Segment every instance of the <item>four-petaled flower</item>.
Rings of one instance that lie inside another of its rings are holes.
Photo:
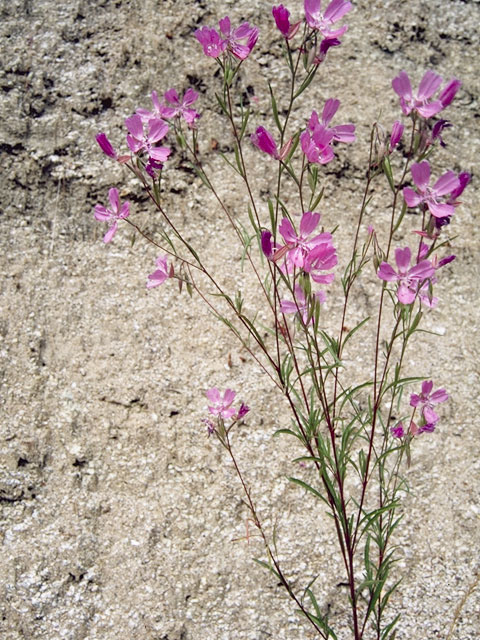
[[[109,209],[99,204],[96,205],[94,211],[94,217],[98,220],[113,223],[103,238],[103,242],[107,243],[112,240],[118,228],[118,220],[123,219],[128,217],[130,204],[128,201],[124,202],[120,207],[119,191],[115,188],[111,188],[109,191],[109,199],[111,208]]]
[[[408,187],[403,188],[403,193],[405,201],[409,207],[415,207],[424,202],[432,215],[437,218],[441,218],[452,215],[455,210],[455,204],[447,202],[440,202],[439,199],[446,195],[456,191],[460,185],[459,179],[453,171],[448,171],[437,180],[433,187],[429,187],[430,177],[430,166],[427,160],[420,163],[416,163],[412,164],[411,171],[413,180],[417,188],[417,192]]]
[[[403,304],[411,304],[415,300],[419,288],[428,280],[434,276],[435,272],[434,268],[429,260],[422,260],[410,268],[411,254],[410,247],[403,248],[405,249],[397,248],[395,251],[395,259],[398,270],[397,273],[388,262],[382,262],[377,273],[378,277],[385,281],[397,281],[399,284],[397,292],[397,299]]]
[[[148,133],[145,133],[142,118],[139,114],[135,114],[125,120],[125,124],[129,132],[127,136],[127,143],[131,151],[136,155],[142,151],[147,153],[149,158],[154,160],[158,163],[164,163],[167,159],[171,152],[170,148],[155,146],[160,140],[164,138],[168,131],[168,126],[162,119],[153,118],[148,121]]]
[[[164,96],[166,103],[162,108],[162,114],[164,118],[182,117],[189,126],[193,127],[196,119],[200,117],[200,114],[195,110],[190,108],[193,103],[198,99],[198,93],[192,88],[187,88],[181,101],[176,90],[172,88],[165,93]]]
[[[206,391],[206,395],[211,404],[208,408],[209,412],[214,416],[218,416],[225,420],[233,417],[238,412],[232,405],[234,401],[236,394],[232,389],[226,389],[222,397],[219,390],[215,387]]]
[[[280,301],[280,310],[283,314],[298,313],[301,317],[304,325],[307,324],[309,315],[312,315],[310,322],[314,323],[313,310],[309,300],[306,296],[304,291],[298,283],[294,288],[294,301],[287,300],[285,299]],[[313,294],[319,303],[324,303],[326,299],[326,295],[323,291],[319,291]]]
[[[411,394],[410,399],[410,405],[420,410],[423,424],[419,426],[418,432],[427,431],[433,431],[439,419],[439,418],[434,409],[434,405],[448,401],[448,395],[444,388],[439,389],[432,393],[433,385],[433,381],[424,381],[422,384],[422,389],[420,394]]]
[[[242,23],[238,28],[232,30],[229,16],[219,20],[220,34],[214,29],[205,26],[196,30],[194,35],[203,47],[205,55],[216,58],[220,56],[226,49],[241,61],[247,58],[254,46],[258,38],[258,28],[252,26],[247,22]]]
[[[160,285],[167,279],[173,275],[173,268],[169,268],[167,262],[168,255],[159,256],[156,261],[156,265],[158,268],[152,273],[148,275],[147,288],[152,288],[156,287]]]
[[[338,38],[345,33],[348,27],[344,26],[338,29],[332,29],[333,24],[342,18],[345,14],[351,10],[352,6],[351,2],[347,2],[344,0],[332,0],[323,14],[321,11],[321,0],[304,0],[304,6],[306,21],[311,28],[320,31],[325,38]]]
[[[440,93],[437,100],[431,100],[432,97],[440,87],[443,78],[430,70],[427,70],[421,80],[417,94],[413,94],[409,77],[405,71],[401,71],[399,75],[392,80],[392,86],[394,90],[400,98],[400,103],[402,110],[405,115],[409,115],[412,111],[416,111],[419,115],[425,118],[430,118],[438,113],[451,103],[461,84],[459,80],[453,78]]]
[[[279,226],[279,231],[286,243],[285,248],[279,250],[284,256],[286,252],[287,266],[287,271],[291,272],[295,266],[303,270],[308,254],[318,245],[331,242],[332,237],[330,233],[321,233],[311,237],[320,222],[321,213],[305,212],[302,216],[300,223],[299,235],[297,234],[292,224],[288,218],[283,218]],[[279,259],[274,256],[274,260]]]

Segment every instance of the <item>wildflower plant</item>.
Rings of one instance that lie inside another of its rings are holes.
[[[356,141],[355,124],[331,124],[342,119],[340,100],[330,96],[311,113],[304,113],[301,127],[291,124],[293,109],[300,110],[301,101],[348,30],[345,20],[353,5],[343,0],[305,0],[303,17],[281,5],[271,8],[289,74],[289,90],[277,96],[270,85],[271,116],[268,123],[252,123],[252,107],[245,106],[238,95],[260,32],[247,22],[235,26],[227,16],[214,27],[204,25],[195,32],[197,54],[211,58],[212,68],[220,71],[216,101],[231,134],[232,155],[222,154],[235,179],[244,184],[245,211],[234,213],[220,195],[202,154],[201,100],[192,87],[182,93],[173,88],[152,91],[150,108],[141,107],[126,119],[126,148],[120,155],[103,132],[96,137],[102,151],[135,175],[164,222],[156,238],[136,224],[128,202],[120,204],[118,189],[109,189],[110,209],[97,204],[95,218],[110,225],[103,241],[111,242],[121,223],[131,226],[156,250],[156,269],[145,278],[148,289],[178,284],[180,292],[199,296],[268,377],[276,392],[284,396],[290,411],[278,433],[295,441],[300,450],[290,480],[330,516],[343,565],[348,623],[354,639],[394,640],[399,616],[391,616],[387,605],[400,580],[395,573],[395,532],[402,519],[401,500],[406,488],[404,469],[410,462],[416,439],[426,437],[441,423],[441,405],[449,396],[425,371],[404,372],[406,357],[427,313],[440,302],[435,294],[441,268],[455,259],[447,251],[449,225],[454,222],[458,199],[470,180],[470,175],[449,170],[431,181],[431,152],[446,145],[440,134],[451,123],[432,119],[452,102],[461,83],[453,77],[441,90],[442,77],[427,69],[415,94],[405,70],[392,80],[393,91],[400,99],[400,110],[388,136],[380,123],[372,124],[364,190],[359,196],[356,220],[352,223],[353,204],[346,220],[331,220],[328,200],[323,197],[327,166]],[[235,453],[235,431],[248,415],[249,430],[259,423],[259,410],[236,402],[235,390],[207,389],[206,432],[223,447],[233,463],[243,497],[266,552],[258,562],[273,574],[317,637],[336,639],[341,620],[333,618],[316,596],[314,580],[299,586],[290,579],[291,567],[280,556],[275,537],[264,522],[248,480],[248,469],[241,468]],[[202,253],[202,243],[195,244],[184,228],[179,228],[164,203],[170,172],[175,170],[175,155],[188,162],[205,188],[211,191],[238,244],[229,249],[241,256],[243,269],[252,271],[259,308],[250,310],[239,291],[226,290]],[[346,362],[345,353],[370,328],[374,344],[364,379],[358,381]],[[275,177],[275,190],[271,197],[259,199],[245,155],[247,146]],[[376,291],[375,314],[349,326],[360,282],[373,278]],[[335,237],[337,225],[355,225],[349,254],[339,255]],[[326,318],[325,309],[333,279],[339,281],[342,294],[337,318]],[[388,232],[384,238],[364,222],[371,213],[386,217]],[[374,209],[371,195],[374,189],[386,196],[382,207]],[[306,463],[315,475],[300,477]],[[398,247],[394,239],[401,229],[404,238]],[[413,217],[419,229],[408,228]]]

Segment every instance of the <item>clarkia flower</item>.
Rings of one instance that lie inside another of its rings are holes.
[[[326,164],[334,159],[334,152],[330,145],[333,139],[333,133],[322,125],[318,125],[313,132],[308,128],[301,134],[300,139],[302,149],[309,162],[319,164]]]
[[[311,237],[320,222],[321,213],[305,212],[301,217],[299,233],[297,234],[292,224],[288,218],[283,218],[279,226],[279,231],[286,243],[283,255],[286,253],[287,265],[287,271],[291,272],[295,267],[303,269],[308,255],[315,247],[322,244],[331,242],[332,237],[330,233],[321,233]]]
[[[318,65],[322,63],[325,59],[328,51],[331,47],[339,46],[342,44],[338,38],[324,38],[321,42],[317,50],[314,55],[313,60],[313,64]]]
[[[196,30],[194,34],[197,39],[203,47],[204,54],[210,57],[217,58],[224,52],[227,47],[227,41],[222,39],[219,34],[215,29],[205,26]]]
[[[420,163],[416,163],[412,164],[411,171],[413,180],[417,188],[417,192],[407,186],[403,190],[403,195],[408,207],[415,207],[423,203],[427,206],[431,214],[437,218],[441,218],[452,215],[455,210],[455,204],[447,202],[438,201],[444,196],[456,191],[460,186],[460,181],[453,171],[448,171],[437,180],[433,187],[429,187],[430,177],[430,166],[427,160]]]
[[[402,422],[399,422],[398,424],[393,427],[390,428],[391,434],[392,432],[393,437],[398,438],[403,438],[405,434],[405,432],[404,427]]]
[[[340,101],[336,99],[328,99],[325,104],[320,119],[316,111],[312,111],[307,128],[300,136],[301,147],[309,162],[321,164],[325,164],[332,160],[334,156],[333,150],[330,146],[332,142],[338,142],[349,143],[355,141],[355,126],[352,124],[338,125],[333,127],[329,127],[331,121],[339,108]]]
[[[399,143],[403,135],[404,129],[404,125],[398,121],[395,121],[392,127],[390,138],[389,149],[390,154],[393,150]]]
[[[222,396],[219,390],[215,387],[206,391],[206,395],[211,404],[208,408],[211,415],[218,417],[220,417],[225,420],[233,417],[238,412],[232,405],[237,393],[227,388]]]
[[[96,136],[96,140],[100,147],[103,152],[108,156],[114,159],[117,159],[117,154],[105,133],[100,132]]]
[[[330,123],[337,111],[340,105],[340,100],[331,98],[327,100],[324,106],[321,119],[319,119],[317,112],[313,110],[307,127],[314,133],[317,127],[322,126],[329,132],[333,134],[332,140],[337,142],[350,143],[355,141],[355,126],[352,124],[338,125],[333,127],[329,127]]]
[[[168,126],[162,119],[153,118],[148,121],[148,133],[144,133],[144,128],[141,115],[135,114],[125,120],[125,124],[129,132],[127,136],[127,144],[133,153],[137,154],[143,151],[148,154],[149,159],[151,158],[157,162],[164,163],[170,154],[171,149],[166,147],[158,147],[154,145],[164,138],[168,131]]]
[[[198,99],[198,93],[192,88],[187,88],[181,101],[175,89],[171,89],[164,94],[164,96],[166,103],[162,108],[162,116],[166,118],[182,117],[189,126],[193,127],[195,120],[199,118],[200,114],[195,110],[190,108],[193,103]]]
[[[115,188],[110,188],[109,193],[110,209],[107,208],[99,204],[96,205],[94,211],[94,216],[96,220],[112,223],[106,234],[103,238],[103,242],[106,243],[110,242],[113,238],[118,228],[118,220],[128,218],[130,203],[127,201],[120,205],[119,191]]]
[[[319,273],[317,272],[329,270],[336,266],[338,260],[335,247],[331,244],[330,240],[317,245],[308,253],[305,259],[303,267],[304,271],[310,274],[311,278],[316,282],[320,284],[329,284],[334,280],[334,273]]]
[[[385,281],[395,281],[399,283],[397,291],[397,299],[403,304],[411,304],[416,298],[419,286],[434,276],[435,270],[429,260],[422,260],[410,268],[411,256],[411,252],[408,246],[403,249],[397,248],[395,251],[395,259],[398,271],[395,271],[391,265],[386,262],[382,262],[376,276]]]
[[[297,284],[294,288],[294,301],[286,300],[281,300],[280,305],[280,310],[283,314],[298,313],[301,317],[305,325],[307,324],[310,311],[312,310],[304,291],[301,286]],[[313,296],[321,303],[325,302],[326,296],[323,291],[318,291]],[[313,323],[314,319],[312,314],[311,322]]]
[[[433,96],[440,87],[443,78],[432,71],[427,70],[421,80],[417,94],[413,94],[409,77],[405,71],[401,71],[399,75],[392,80],[392,86],[394,90],[400,98],[400,103],[402,110],[405,115],[409,115],[412,111],[416,111],[419,115],[425,118],[429,118],[435,115],[451,103],[461,83],[455,78],[450,81],[442,91],[437,100],[431,100]]]
[[[284,37],[289,41],[296,33],[301,23],[301,21],[294,24],[290,24],[290,14],[289,10],[282,5],[272,6],[272,14],[275,20],[277,27]]]
[[[291,148],[292,144],[292,139],[288,140],[279,151],[275,141],[272,135],[268,130],[261,126],[257,128],[255,133],[250,136],[251,141],[257,148],[278,160],[284,160]]]
[[[244,22],[237,28],[232,30],[229,16],[219,20],[219,25],[221,32],[224,37],[227,44],[227,49],[236,57],[241,60],[246,59],[252,50],[258,38],[259,31],[257,27],[252,27],[248,22]]]
[[[433,142],[437,139],[439,140],[439,144],[443,147],[447,146],[442,137],[442,133],[444,129],[452,126],[451,123],[443,119],[439,119],[434,125],[432,129],[431,142]]]
[[[148,279],[146,285],[148,289],[156,287],[160,285],[167,279],[173,275],[173,267],[169,268],[167,263],[168,255],[159,256],[156,261],[156,265],[158,268],[152,273],[148,275]]]
[[[448,400],[448,395],[444,388],[439,389],[432,393],[433,385],[433,381],[424,381],[422,384],[422,389],[420,394],[411,394],[410,399],[410,405],[420,410],[423,424],[420,425],[418,432],[427,431],[433,431],[439,419],[439,418],[434,409],[435,405],[444,402]]]
[[[344,0],[334,0],[329,4],[324,13],[321,12],[321,0],[304,0],[304,6],[306,21],[311,28],[317,30],[326,38],[338,38],[345,33],[348,27],[344,26],[338,29],[332,29],[332,26],[351,10],[352,6],[351,2],[347,2]]]

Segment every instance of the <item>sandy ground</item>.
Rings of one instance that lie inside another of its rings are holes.
[[[205,414],[205,388],[233,386],[253,409],[237,437],[239,456],[268,527],[278,526],[281,556],[298,587],[319,573],[318,599],[336,616],[342,617],[338,584],[343,579],[327,518],[285,479],[291,471],[292,443],[271,437],[276,428],[287,425],[283,404],[268,380],[195,298],[190,300],[169,285],[147,293],[144,282],[157,254],[123,228],[109,247],[101,243],[103,227],[93,220],[93,208],[114,184],[132,201],[138,220],[154,229],[157,223],[137,185],[98,151],[93,136],[102,129],[118,144],[123,137],[121,122],[139,106],[149,106],[149,91],[194,86],[201,90],[201,147],[235,215],[245,215],[245,197],[241,187],[211,150],[211,138],[223,139],[215,117],[213,62],[203,57],[192,33],[229,13],[234,23],[245,19],[261,27],[260,41],[247,65],[248,81],[259,101],[250,126],[269,123],[265,76],[280,88],[284,75],[269,3],[263,1],[77,0],[71,2],[3,0],[0,4],[1,88],[1,189],[0,448],[0,635],[1,639],[262,640],[305,640],[313,635],[293,611],[282,589],[251,559],[262,554],[258,539],[245,540],[246,512],[232,468],[200,421]],[[409,370],[432,376],[452,394],[437,432],[418,441],[409,475],[412,490],[400,534],[399,571],[404,580],[392,601],[392,613],[403,613],[396,640],[476,640],[480,635],[479,561],[480,471],[478,328],[479,236],[477,223],[479,135],[479,2],[360,0],[349,17],[343,46],[332,52],[307,99],[304,114],[333,95],[342,101],[341,122],[356,122],[359,142],[329,165],[323,213],[327,224],[341,223],[347,230],[338,236],[341,257],[348,250],[348,224],[359,197],[370,123],[378,118],[389,127],[400,111],[390,81],[403,68],[418,82],[426,67],[464,83],[447,116],[456,126],[445,135],[450,145],[436,156],[436,170],[469,170],[474,176],[455,217],[453,249],[458,258],[439,287],[441,305],[427,317],[427,327],[441,334],[436,340],[427,337],[409,357]],[[167,201],[176,221],[202,246],[222,277],[242,279],[238,263],[232,264],[225,226],[211,196],[187,170],[170,173]],[[370,208],[367,221],[382,231],[385,211],[380,204]],[[256,190],[270,187],[267,162],[256,174]],[[368,287],[359,297],[357,314],[369,309]],[[452,636],[447,635],[457,607],[465,601]],[[301,2],[289,3],[294,18],[301,15]],[[350,353],[350,365],[361,364],[360,354]],[[260,163],[259,155],[250,150],[249,162]]]

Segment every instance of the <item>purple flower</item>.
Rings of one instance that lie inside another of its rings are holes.
[[[420,394],[411,394],[410,399],[410,406],[420,409],[424,424],[419,427],[419,432],[424,431],[433,431],[435,426],[439,419],[438,416],[434,410],[434,406],[437,404],[442,403],[448,400],[448,395],[444,389],[439,389],[432,393],[433,385],[433,381],[424,381],[422,384],[422,389]]]
[[[333,133],[323,126],[319,124],[312,133],[308,128],[301,134],[300,139],[302,149],[309,162],[320,164],[326,164],[334,158],[334,154],[333,150],[330,146],[330,144],[333,139]]]
[[[301,21],[291,25],[289,18],[291,13],[282,5],[272,6],[272,14],[275,20],[277,27],[284,37],[289,40],[295,35],[298,30]]]
[[[427,160],[420,163],[416,163],[412,164],[411,171],[413,180],[417,188],[417,192],[408,187],[403,188],[403,195],[408,207],[415,207],[424,202],[432,215],[437,218],[441,218],[452,215],[455,210],[455,205],[447,202],[439,202],[440,198],[457,190],[460,185],[459,180],[453,171],[448,171],[439,178],[433,187],[429,187],[430,177],[430,166]]]
[[[287,271],[292,272],[294,267],[303,268],[308,254],[318,245],[325,243],[331,242],[332,236],[328,233],[322,233],[311,237],[320,221],[320,214],[312,212],[305,212],[302,216],[300,223],[300,232],[297,234],[292,224],[288,218],[283,218],[279,226],[279,231],[286,243]]]
[[[280,310],[283,314],[298,313],[302,317],[303,323],[306,325],[308,321],[309,312],[311,308],[309,304],[309,300],[306,298],[305,293],[301,286],[297,284],[294,288],[294,301],[285,300],[281,300],[280,305]],[[313,296],[321,303],[325,302],[326,296],[323,291],[318,291]],[[314,320],[312,315],[311,321],[313,324]]]
[[[156,147],[156,143],[163,139],[168,131],[168,126],[162,119],[153,118],[148,121],[148,133],[145,134],[141,115],[135,114],[125,120],[125,124],[129,132],[127,136],[127,143],[130,149],[133,153],[137,154],[143,151],[147,153],[148,157],[160,163],[164,163],[167,159],[171,151],[168,147]]]
[[[227,45],[228,50],[236,57],[241,60],[247,58],[254,46],[258,38],[259,31],[257,27],[252,27],[248,22],[244,22],[240,26],[233,30],[232,31],[230,19],[228,16],[219,21],[219,27]]]
[[[330,270],[339,262],[336,254],[336,250],[331,243],[328,241],[317,245],[307,254],[303,268],[305,272],[309,273],[313,280],[320,284],[330,284],[334,278],[334,273],[322,274],[316,272]]]
[[[439,94],[439,99],[442,104],[443,108],[447,107],[453,100],[457,92],[461,85],[461,81],[453,77],[452,79]]]
[[[469,183],[472,177],[470,173],[466,172],[461,172],[458,177],[459,185],[454,189],[452,191],[449,195],[447,202],[453,206],[457,206],[460,202],[457,202],[457,198],[461,195],[466,187]]]
[[[220,56],[225,50],[227,46],[227,41],[222,39],[215,29],[205,26],[196,30],[194,34],[197,39],[203,47],[204,53],[205,55],[216,58]]]
[[[96,220],[102,221],[106,221],[113,224],[108,230],[103,239],[104,244],[110,242],[113,238],[118,228],[118,220],[128,218],[130,203],[126,201],[120,207],[119,191],[115,188],[111,188],[109,191],[109,199],[111,208],[109,209],[99,204],[96,205],[94,211],[94,216]]]
[[[200,115],[196,110],[189,108],[198,98],[198,94],[193,88],[187,88],[181,101],[175,89],[171,89],[164,94],[165,101],[174,107],[166,105],[162,107],[162,114],[164,118],[183,117],[188,126],[193,127],[196,119],[200,117]]]
[[[173,269],[169,270],[167,262],[168,255],[164,255],[157,258],[156,263],[158,269],[152,273],[148,275],[147,287],[148,289],[156,287],[160,285],[167,279],[173,275],[172,270]]]
[[[351,10],[352,6],[351,2],[347,2],[343,0],[332,0],[323,14],[321,11],[321,0],[304,0],[304,6],[306,21],[311,28],[320,31],[325,38],[338,38],[345,33],[348,27],[344,26],[339,29],[331,29],[332,25],[342,18],[345,14]]]
[[[308,127],[313,134],[318,127],[322,127],[333,134],[332,140],[338,142],[350,143],[355,141],[355,126],[352,124],[339,125],[329,128],[330,123],[337,111],[340,105],[340,101],[337,99],[328,99],[325,104],[322,113],[322,117],[320,121],[317,112],[313,111],[309,120]]]
[[[412,111],[416,111],[419,115],[425,118],[429,118],[435,115],[447,106],[453,99],[461,83],[457,79],[452,79],[446,86],[440,94],[438,99],[433,101],[431,98],[439,88],[442,82],[442,77],[432,71],[427,70],[421,80],[417,94],[413,96],[410,80],[406,72],[402,70],[399,75],[392,80],[392,86],[394,90],[400,98],[400,103],[402,110],[405,115],[409,115]]]
[[[315,55],[313,61],[314,64],[318,65],[322,63],[325,59],[328,51],[330,47],[340,46],[341,42],[338,38],[324,38],[321,42]]]
[[[250,410],[250,409],[246,404],[242,403],[241,404],[241,405],[236,416],[236,420],[239,420],[243,418]]]
[[[446,147],[446,143],[443,140],[441,134],[443,129],[451,127],[451,123],[443,119],[439,119],[435,124],[432,129],[431,142],[435,141],[437,138],[442,147]]]
[[[112,158],[117,159],[117,154],[105,133],[100,133],[96,135],[96,140],[103,152],[108,156]]]
[[[395,426],[390,428],[391,434],[392,432],[393,437],[398,438],[403,438],[405,434],[404,427],[402,422],[400,422]]]
[[[253,144],[262,151],[275,158],[279,160],[279,155],[277,145],[273,137],[268,130],[261,126],[257,128],[256,133],[249,136]]]
[[[419,286],[425,281],[434,276],[435,270],[429,260],[422,260],[410,268],[411,254],[411,250],[407,247],[403,249],[397,248],[395,251],[395,259],[398,271],[397,273],[389,263],[382,262],[376,276],[385,281],[397,281],[399,284],[397,292],[397,299],[403,304],[411,304],[415,300]]]
[[[152,103],[153,107],[152,111],[142,108],[137,108],[136,113],[142,118],[142,122],[147,123],[153,119],[162,119],[164,106],[160,102],[156,91],[152,91],[151,96]]]
[[[222,397],[219,390],[215,387],[206,391],[206,395],[211,404],[208,408],[210,413],[214,416],[218,416],[224,419],[228,419],[234,416],[237,412],[235,408],[231,406],[235,398],[236,393],[230,389],[226,389]]]
[[[396,146],[397,146],[401,139],[403,135],[404,129],[404,125],[398,121],[395,121],[392,127],[391,136],[390,134],[389,152],[391,153]]]

